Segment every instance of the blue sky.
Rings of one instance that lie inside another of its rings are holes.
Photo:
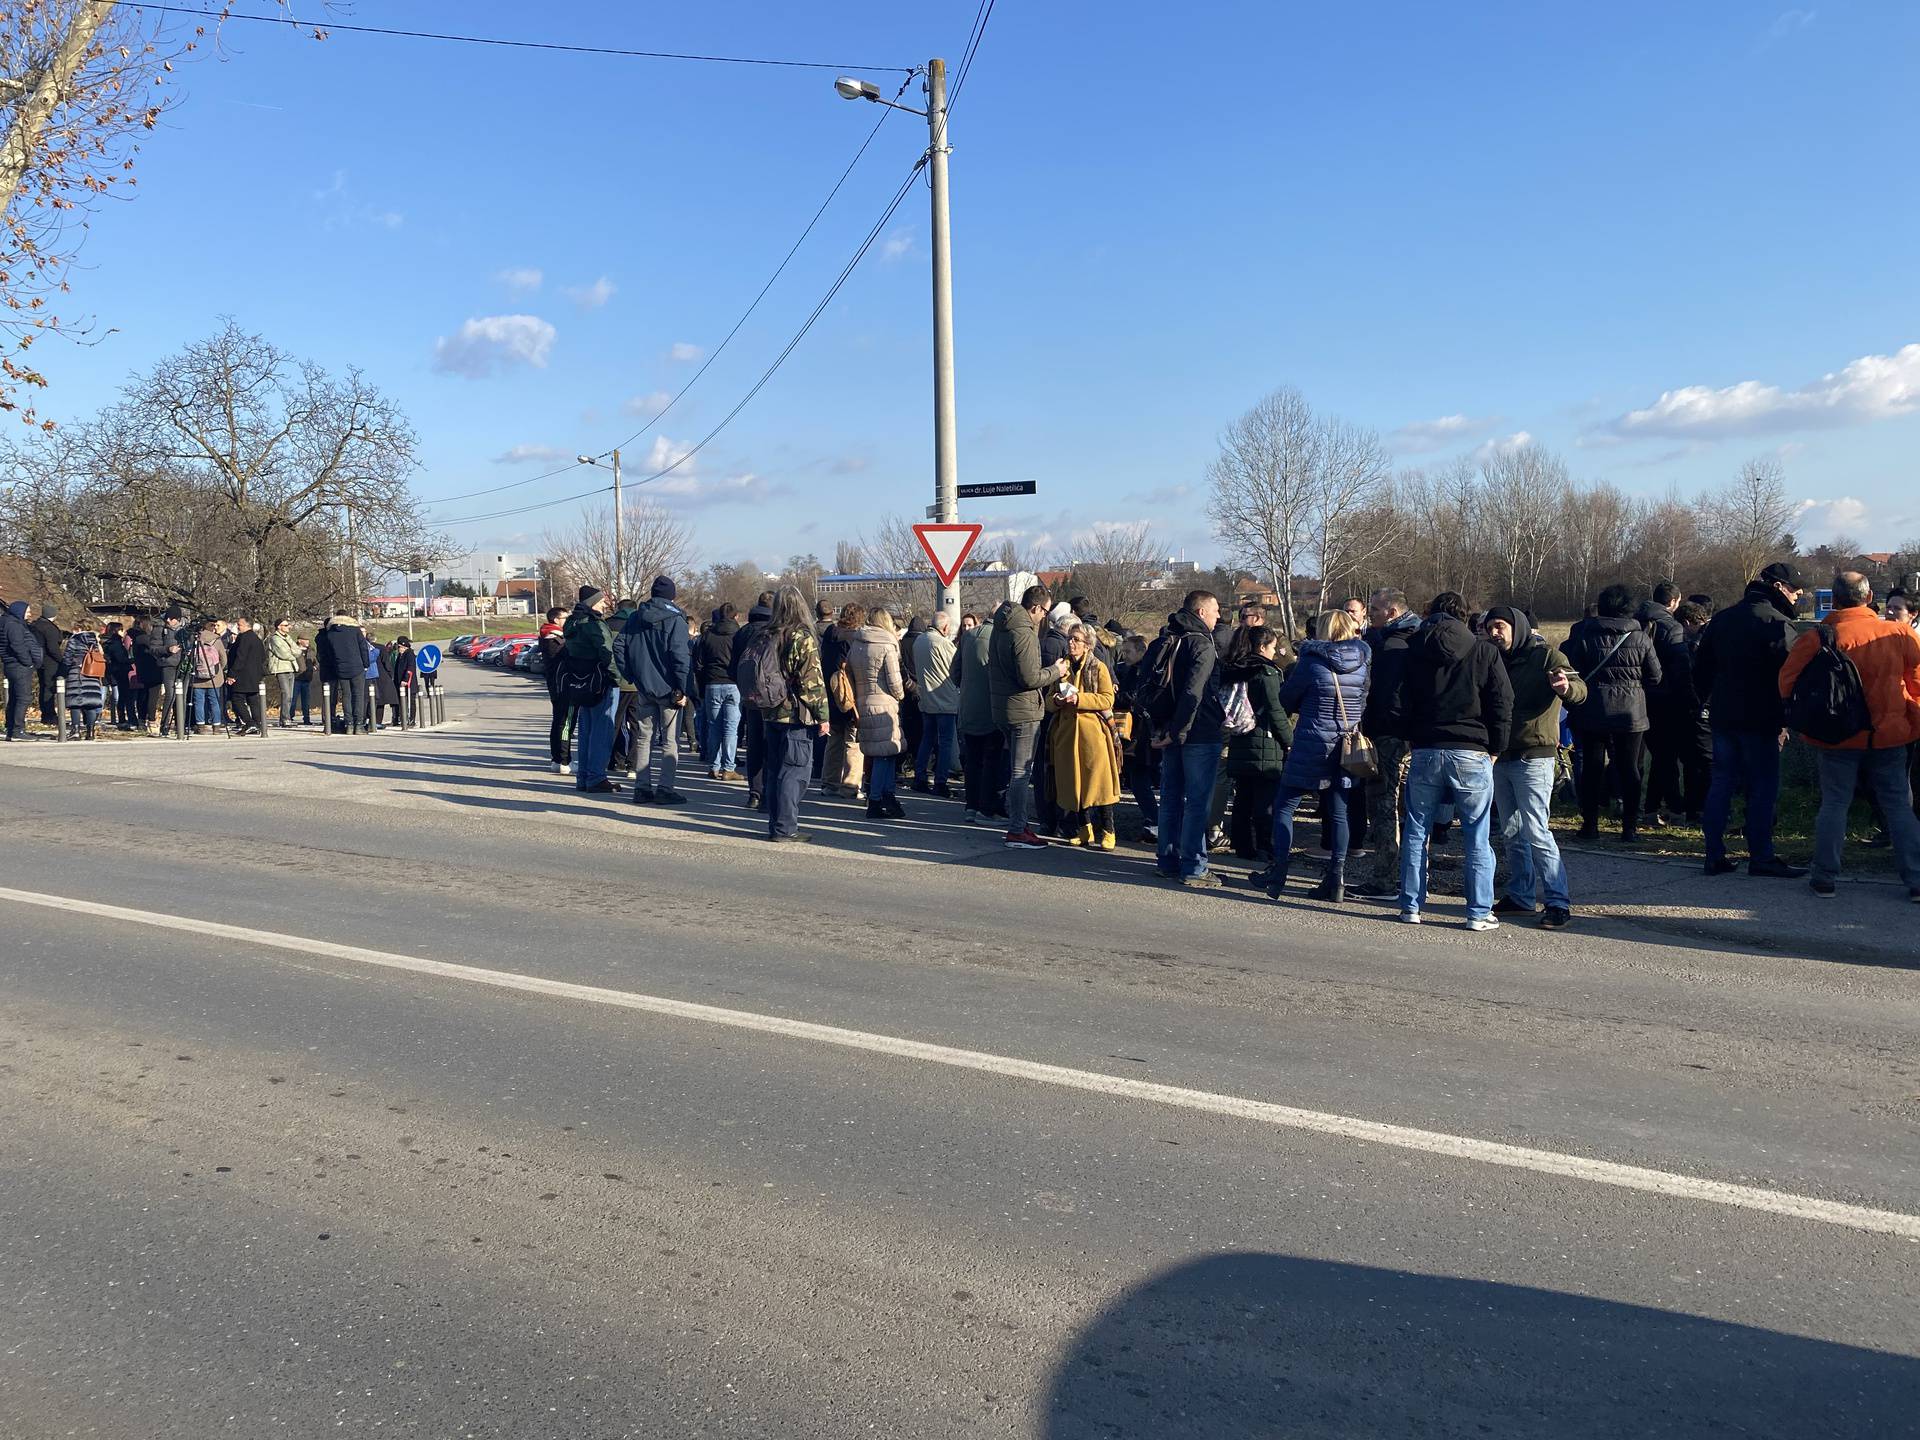
[[[1210,558],[1202,479],[1220,426],[1276,385],[1387,435],[1405,464],[1435,464],[1522,433],[1565,454],[1575,474],[1650,495],[1720,483],[1754,454],[1782,457],[1811,540],[1839,530],[1886,546],[1920,532],[1920,192],[1912,180],[1920,6],[1903,3],[1374,4],[1043,5],[1001,0],[953,121],[953,170],[961,480],[1038,479],[1040,495],[964,515],[1054,545],[1100,521],[1148,519],[1172,550]],[[625,439],[727,333],[852,155],[878,112],[834,97],[831,72],[617,59],[231,25],[225,55],[181,67],[182,103],[143,148],[138,199],[96,217],[74,302],[116,332],[91,349],[54,344],[35,354],[55,382],[41,412],[76,417],[225,314],[330,367],[358,366],[403,404],[423,440],[416,490],[429,500],[507,484]],[[655,493],[688,516],[703,560],[779,560],[923,508],[932,489],[927,224],[919,187],[803,346],[731,426]],[[361,0],[339,21],[543,40],[904,66],[961,53],[974,1],[521,6],[470,0]],[[707,433],[745,393],[826,289],[925,145],[920,120],[895,114],[763,306],[685,400],[626,452],[630,478]],[[453,526],[461,543],[528,552],[578,506]],[[435,507],[440,521],[576,493],[593,482],[578,470],[501,494]]]

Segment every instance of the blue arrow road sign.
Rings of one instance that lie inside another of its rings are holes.
[[[428,642],[418,648],[415,655],[416,668],[422,673],[429,674],[436,672],[440,665],[442,656],[438,646]]]

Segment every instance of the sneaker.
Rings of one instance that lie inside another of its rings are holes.
[[[1704,873],[1709,876],[1717,876],[1736,872],[1738,868],[1737,864],[1725,856],[1715,859],[1709,859],[1704,862]]]
[[[806,844],[811,842],[812,838],[810,832],[797,831],[791,835],[768,835],[764,837],[769,843],[794,844]]]
[[[1398,920],[1402,923],[1413,925],[1420,925],[1422,921],[1421,913],[1416,910],[1401,910],[1398,915]]]
[[[551,773],[560,774],[565,772],[566,768],[561,762],[550,762]]]
[[[645,804],[654,803],[657,797],[656,792],[651,786],[644,786],[636,785],[633,790],[632,802],[636,804]]]
[[[1005,848],[1016,850],[1037,850],[1047,848],[1046,842],[1029,828],[1021,832],[1007,831],[1003,841]]]
[[[974,824],[979,823],[982,817],[978,813],[971,809],[967,809],[963,811],[963,823],[970,824]]]
[[[1215,889],[1220,888],[1222,883],[1217,876],[1209,872],[1203,872],[1196,875],[1181,877],[1180,883],[1184,888],[1201,889]]]
[[[687,804],[687,797],[676,791],[665,789],[657,789],[654,797],[658,803],[668,806],[675,806]]]
[[[1504,895],[1493,907],[1494,915],[1523,914],[1530,915],[1535,913],[1535,907],[1531,904],[1525,904]]]
[[[594,785],[582,788],[581,793],[592,794],[620,794],[623,788],[618,784],[610,780],[604,780]]]
[[[1484,933],[1499,930],[1500,922],[1492,914],[1484,917],[1477,917],[1468,919],[1465,928],[1471,932]]]
[[[1809,872],[1803,867],[1796,867],[1776,857],[1763,860],[1748,860],[1748,875],[1772,878],[1796,879],[1804,877]]]
[[[1142,827],[1140,838],[1141,843],[1150,846],[1157,846],[1157,828],[1151,824]]]
[[[1231,844],[1223,829],[1215,829],[1209,832],[1206,842],[1208,854],[1220,854],[1230,852]]]
[[[1548,929],[1554,929],[1565,928],[1570,922],[1570,911],[1564,908],[1549,906],[1539,923],[1539,928]]]
[[[1835,882],[1815,877],[1809,881],[1809,886],[1815,897],[1825,899],[1835,898],[1837,892]]]
[[[737,782],[744,781],[745,777],[743,773],[738,771],[729,769],[722,771],[719,778],[724,781]]]

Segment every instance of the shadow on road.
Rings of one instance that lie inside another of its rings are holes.
[[[1846,1436],[1913,1435],[1920,1415],[1920,1360],[1639,1306],[1538,1289],[1255,1252],[1201,1259],[1163,1272],[1112,1303],[1080,1335],[1057,1366],[1042,1412],[1044,1440],[1227,1440],[1232,1437],[1530,1436],[1569,1440],[1573,1437]]]

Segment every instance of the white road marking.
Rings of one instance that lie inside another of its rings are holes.
[[[400,954],[173,915],[0,887],[1,901],[206,936],[525,993],[656,1014],[980,1072],[1123,1099],[1139,1100],[1269,1125],[1693,1201],[1717,1204],[1920,1241],[1920,1216],[1790,1193],[1324,1112],[805,1021]]]

